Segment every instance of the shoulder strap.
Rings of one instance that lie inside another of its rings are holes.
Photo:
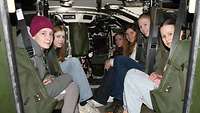
[[[171,51],[177,46],[177,42],[181,39],[178,38],[180,38],[181,28],[185,23],[186,19],[187,9],[187,0],[180,0],[179,11],[178,9],[177,15],[175,29],[174,35],[171,48],[170,47],[170,51],[169,58],[173,55],[174,51]]]
[[[29,57],[33,57],[34,54],[31,42],[30,40],[31,36],[29,34],[26,24],[23,14],[22,9],[21,10],[20,5],[17,5],[16,16],[17,14],[18,25],[18,29],[21,31],[22,37],[24,44],[25,47],[29,55]]]
[[[143,48],[143,44],[142,37],[140,36],[138,36],[137,41],[136,54],[136,60],[140,61],[142,54],[141,48],[142,49]]]
[[[153,70],[153,66],[155,63],[155,58],[158,42],[158,23],[157,25],[158,17],[158,8],[155,6],[154,5],[151,9],[151,20],[150,33],[148,39],[147,54],[146,58],[145,71],[147,73],[151,73]]]

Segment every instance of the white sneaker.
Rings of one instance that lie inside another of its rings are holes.
[[[88,103],[83,106],[79,105],[79,109],[80,113],[100,113],[100,112],[97,108],[90,106]]]
[[[109,100],[108,98],[107,102],[111,102],[110,103],[114,101],[114,99],[113,101],[114,97],[109,96]]]
[[[92,99],[87,101],[89,105],[90,104],[92,106],[97,107],[101,107],[105,105],[99,103],[96,101]]]

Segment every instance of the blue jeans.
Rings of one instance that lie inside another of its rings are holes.
[[[64,62],[60,62],[60,64],[61,68],[64,73],[68,73],[72,78],[73,80],[78,86],[80,90],[80,102],[86,101],[87,100],[93,96],[90,86],[85,73],[80,62],[77,58],[71,57],[73,58],[67,58]]]
[[[93,98],[94,100],[100,103],[105,105],[106,103],[107,105],[107,101],[109,97],[110,96],[111,96],[112,89],[113,87],[114,77],[113,72],[114,74],[114,69],[112,68],[108,69],[110,70],[105,70],[104,76],[103,78],[103,82],[100,86],[95,92]]]
[[[133,68],[136,69],[143,71],[144,70],[144,66],[140,64],[134,60],[126,56],[118,56],[114,58],[114,66],[113,64],[114,72],[114,80],[112,92],[112,96],[116,99],[121,101],[122,102],[123,102],[123,98],[124,84],[124,79],[128,70]]]

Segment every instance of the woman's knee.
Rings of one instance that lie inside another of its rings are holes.
[[[137,69],[130,69],[127,73],[124,81],[126,82],[124,83],[134,83],[140,81],[140,80],[142,77],[146,77],[149,76],[145,73]]]
[[[114,58],[114,61],[118,62],[122,62],[128,59],[128,57],[126,56],[118,56]]]
[[[68,59],[72,62],[79,63],[80,63],[79,59],[75,57],[72,57]]]
[[[70,83],[66,89],[66,93],[70,93],[75,96],[79,96],[79,92],[80,94],[79,89],[79,88],[77,84],[75,82],[71,82],[73,83]]]

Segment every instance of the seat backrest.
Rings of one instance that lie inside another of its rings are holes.
[[[88,54],[89,48],[88,30],[88,26],[86,24],[82,23],[71,23],[69,26],[70,36],[71,37],[69,37],[72,50],[72,56],[77,57],[83,56]]]

